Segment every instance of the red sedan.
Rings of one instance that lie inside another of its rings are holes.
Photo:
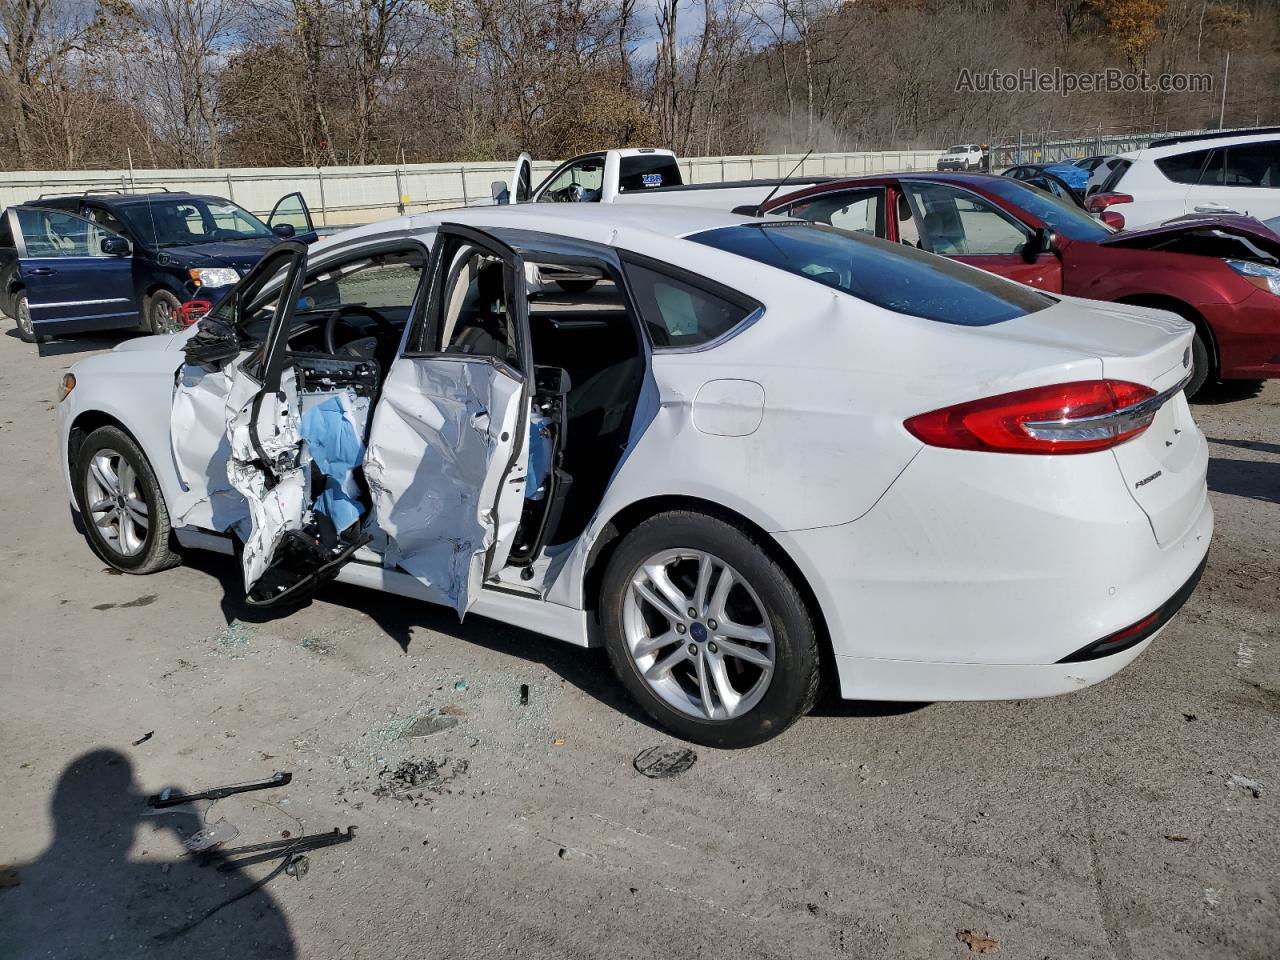
[[[1143,231],[1118,232],[1069,203],[1010,178],[976,174],[928,173],[862,177],[828,182],[767,201],[761,212],[788,215],[911,244],[1050,292],[1171,310],[1196,324],[1194,347],[1196,375],[1186,391],[1190,397],[1208,380],[1280,378],[1280,237],[1258,222],[1244,218],[1210,218],[1182,221]]]

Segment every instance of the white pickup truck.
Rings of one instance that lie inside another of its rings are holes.
[[[796,190],[827,178],[767,179],[685,185],[676,156],[671,150],[644,147],[609,150],[581,155],[564,162],[536,186],[532,186],[532,159],[523,152],[516,162],[510,181],[493,181],[491,191],[494,203],[556,202],[658,203],[726,209],[758,205],[775,189]]]

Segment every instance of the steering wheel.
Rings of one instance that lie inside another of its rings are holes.
[[[379,345],[384,339],[388,341],[398,337],[399,333],[390,321],[379,313],[360,304],[348,304],[337,307],[326,316],[323,326],[323,342],[325,351],[330,354],[337,354],[341,352],[363,359],[373,359]],[[336,331],[339,324],[348,315],[360,315],[373,321],[379,329],[376,335],[357,338],[343,344],[340,352],[336,342]]]

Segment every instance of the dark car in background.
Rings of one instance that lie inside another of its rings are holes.
[[[133,328],[155,333],[174,332],[193,315],[192,309],[213,301],[234,284],[274,245],[287,238],[314,240],[315,232],[307,205],[299,192],[280,199],[265,223],[243,207],[221,197],[166,191],[141,194],[99,193],[51,197],[9,207],[0,214],[0,310],[16,320],[20,337],[27,342],[63,334]]]

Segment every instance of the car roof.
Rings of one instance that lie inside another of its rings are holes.
[[[92,200],[107,208],[142,204],[161,199],[200,200],[218,202],[227,202],[225,198],[212,195],[202,195],[181,191],[157,191],[148,193],[130,194],[123,194],[90,192],[43,197],[37,200],[23,202],[22,206],[37,207],[60,201],[71,200]]]
[[[560,235],[607,245],[616,245],[619,231],[640,232],[655,236],[678,239],[716,228],[759,222],[753,218],[711,208],[648,203],[638,204],[591,204],[522,203],[511,205],[481,206],[440,210],[377,222],[350,229],[320,240],[313,247],[316,252],[362,240],[376,240],[383,235],[411,233],[451,222],[483,229],[509,229]]]
[[[1280,128],[1266,128],[1262,130],[1246,131],[1218,136],[1206,135],[1163,141],[1158,140],[1140,150],[1121,155],[1127,158],[1156,159],[1220,147],[1247,144],[1263,141],[1280,141]]]

